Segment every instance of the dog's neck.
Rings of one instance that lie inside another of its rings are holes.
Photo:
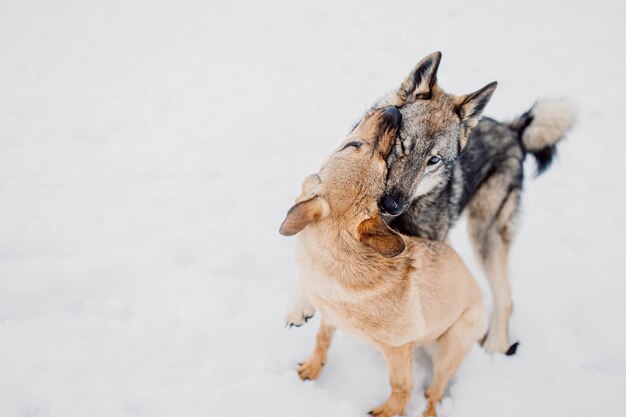
[[[322,271],[325,275],[333,277],[345,286],[362,288],[364,286],[372,285],[393,275],[397,275],[399,270],[410,267],[410,263],[406,257],[401,255],[393,258],[387,258],[360,242],[350,231],[349,221],[343,221],[335,219],[324,219],[307,227],[300,235],[301,248],[305,250],[312,263],[311,267]]]

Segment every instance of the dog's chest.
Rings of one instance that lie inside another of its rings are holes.
[[[421,339],[424,335],[425,325],[417,293],[413,291],[395,291],[395,289],[382,286],[357,290],[344,286],[339,278],[310,264],[303,277],[305,290],[312,303],[322,314],[325,320],[331,324],[369,343],[382,343],[396,345],[400,345]]]

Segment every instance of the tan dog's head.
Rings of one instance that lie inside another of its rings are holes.
[[[301,195],[296,199],[296,203],[289,211],[280,229],[280,233],[287,236],[296,234],[312,223],[338,229],[340,233],[346,231],[353,237],[382,255],[388,257],[396,256],[404,250],[404,243],[401,237],[390,229],[382,220],[377,205],[378,200],[384,192],[387,172],[386,158],[392,147],[401,121],[401,114],[396,108],[374,110],[365,115],[358,126],[352,131],[340,147],[326,161],[319,173],[307,177],[303,183]]]

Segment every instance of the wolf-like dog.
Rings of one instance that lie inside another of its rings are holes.
[[[298,235],[298,258],[304,295],[323,314],[314,352],[297,370],[302,379],[315,379],[325,363],[329,346],[336,327],[356,336],[381,350],[388,366],[392,391],[388,401],[370,412],[373,416],[386,417],[403,414],[412,389],[412,355],[414,345],[425,345],[433,360],[433,381],[425,392],[429,402],[423,416],[436,416],[435,406],[441,399],[449,381],[473,345],[486,331],[487,319],[479,287],[456,252],[445,243],[398,234],[388,227],[382,219],[378,203],[385,189],[387,166],[386,157],[392,148],[401,119],[401,113],[394,108],[369,111],[358,126],[324,164],[318,174],[307,177],[295,205],[289,211],[280,229],[283,235]],[[464,105],[468,111],[475,103],[470,99]]]
[[[403,120],[394,146],[387,160],[388,172],[386,190],[379,202],[385,221],[395,230],[405,234],[445,242],[451,229],[463,211],[467,211],[470,239],[490,285],[493,307],[489,330],[482,344],[488,352],[514,354],[518,343],[510,345],[508,334],[508,324],[512,306],[508,266],[509,249],[516,231],[523,180],[523,162],[529,153],[537,160],[538,175],[548,169],[556,151],[556,145],[573,125],[574,111],[567,102],[559,100],[542,100],[513,121],[503,123],[481,116],[497,85],[492,83],[471,94],[456,96],[447,93],[437,84],[437,73],[442,53],[436,52],[421,60],[398,89],[377,103],[374,108],[396,107],[400,110]],[[299,326],[316,312],[298,282],[286,314],[287,324]]]
[[[523,180],[523,163],[528,153],[536,158],[538,175],[548,168],[556,152],[556,145],[573,125],[574,111],[564,100],[542,100],[513,121],[504,123],[488,118],[478,118],[497,86],[493,83],[474,93],[458,97],[444,92],[437,83],[437,72],[442,54],[438,52],[426,57],[417,65],[398,89],[378,103],[376,107],[397,106],[403,116],[403,122],[394,147],[387,160],[389,169],[385,194],[379,203],[391,227],[404,234],[442,241],[446,240],[450,229],[465,209],[467,215],[470,240],[490,285],[493,303],[491,322],[482,346],[490,353],[499,352],[514,354],[518,344],[509,344],[508,324],[512,306],[508,267],[509,248],[514,237],[518,218]],[[468,100],[475,100],[473,123],[463,123],[464,104]]]

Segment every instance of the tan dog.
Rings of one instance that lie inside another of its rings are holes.
[[[387,168],[385,159],[393,144],[401,118],[400,113],[394,108],[369,112],[339,149],[331,155],[317,175],[309,176],[303,183],[302,193],[288,213],[280,229],[281,234],[289,236],[299,233],[298,252],[304,294],[323,315],[314,353],[297,370],[302,379],[316,379],[323,365],[336,326],[375,346],[382,351],[388,366],[392,392],[385,404],[369,412],[376,416],[402,415],[412,389],[412,358],[414,345],[426,345],[433,362],[434,378],[425,393],[429,401],[424,416],[436,416],[435,406],[441,399],[449,381],[472,346],[486,332],[486,316],[479,288],[466,267],[452,248],[442,243],[398,235],[381,220],[377,202],[384,191]]]

